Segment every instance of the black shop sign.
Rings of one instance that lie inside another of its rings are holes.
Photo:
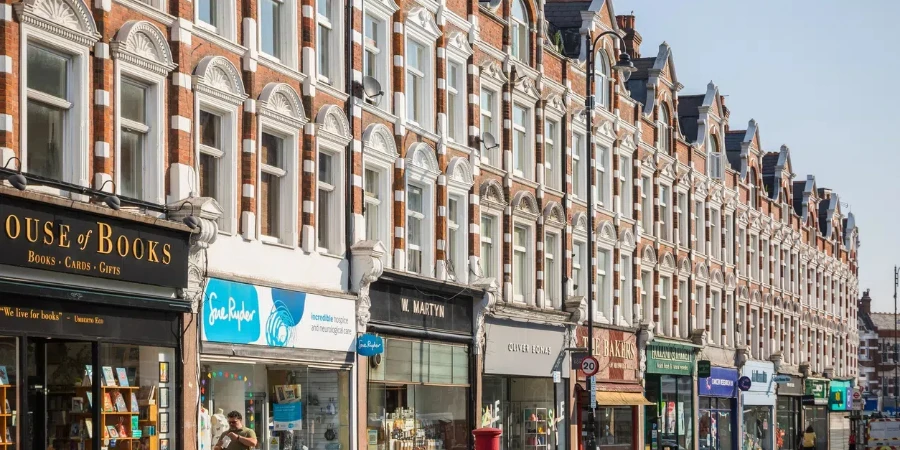
[[[0,264],[10,265],[139,283],[179,288],[187,287],[187,264],[190,233],[139,223],[19,198],[2,196],[0,200],[0,247]]]
[[[380,280],[371,286],[370,290],[371,308],[370,306],[371,321],[420,329],[468,334],[472,334],[472,319],[473,299],[471,295],[453,295],[453,293],[441,291],[430,291],[425,288],[384,280]]]

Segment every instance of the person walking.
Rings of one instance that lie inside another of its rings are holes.
[[[213,450],[248,450],[257,447],[258,442],[256,434],[253,429],[243,427],[241,413],[237,411],[231,411],[227,416],[227,420],[229,427],[219,438]]]
[[[805,450],[814,450],[816,447],[816,434],[811,424],[806,430],[802,437],[801,447]]]

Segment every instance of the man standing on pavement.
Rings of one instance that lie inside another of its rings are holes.
[[[219,438],[214,450],[248,450],[257,447],[258,441],[254,430],[243,427],[242,420],[242,415],[237,411],[231,411],[227,416],[227,420],[229,427]]]

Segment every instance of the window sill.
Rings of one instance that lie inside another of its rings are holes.
[[[320,82],[316,84],[317,90],[336,98],[341,103],[345,102],[350,96],[349,94],[337,88],[330,84]]]
[[[266,236],[261,236],[259,241],[265,245],[269,245],[283,248],[291,250],[295,250],[297,247],[286,244],[275,238],[270,237]]]
[[[565,193],[561,190],[553,187],[547,186],[545,184],[544,188],[545,192],[558,197],[564,197]]]
[[[480,169],[487,172],[498,176],[505,177],[506,171],[493,165],[489,164],[480,164]]]
[[[534,189],[538,188],[538,183],[529,179],[522,177],[518,175],[513,175],[513,181],[516,182],[523,184]]]
[[[407,129],[428,139],[436,143],[440,141],[440,136],[432,132],[425,129],[418,124],[411,122],[407,120],[406,125]]]
[[[467,145],[453,141],[448,140],[446,144],[449,147],[456,150],[467,154],[471,154],[472,150],[472,148],[467,146]]]
[[[258,63],[263,66],[271,69],[277,72],[292,78],[302,84],[307,80],[307,76],[296,69],[285,65],[272,57],[260,52]]]
[[[359,98],[355,98],[356,104],[363,110],[395,125],[399,121],[399,117],[391,113],[389,107],[386,109],[371,104]]]
[[[159,9],[136,0],[116,0],[116,2],[136,11],[157,21],[166,27],[171,26],[176,22],[176,18],[164,12]]]
[[[221,47],[239,56],[243,56],[247,52],[247,48],[240,45],[225,37],[198,24],[198,22],[194,22],[194,26],[193,30],[194,34],[201,38]]]
[[[331,253],[330,253],[328,249],[322,248],[318,248],[317,250],[317,254],[324,257],[332,259],[341,260],[345,259],[344,258],[344,257],[337,254]]]

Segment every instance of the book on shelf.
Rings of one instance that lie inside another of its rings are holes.
[[[88,418],[84,419],[84,429],[86,434],[88,438],[92,438],[93,437],[92,432],[93,432],[93,428],[92,419]]]
[[[9,378],[6,366],[0,366],[0,385],[9,385]]]
[[[134,415],[135,416],[131,416],[131,429],[134,430],[138,430],[140,429],[139,424],[139,420],[138,416]]]
[[[92,392],[86,392],[85,394],[87,402],[87,411],[89,412],[91,411],[93,406],[92,403]]]
[[[73,423],[72,422],[70,429],[70,437],[76,438],[80,437],[81,433],[81,423],[77,421]]]
[[[118,438],[119,436],[115,426],[111,425],[107,425],[105,429],[106,429],[106,435],[110,438]]]
[[[108,366],[103,366],[102,370],[103,372],[103,376],[105,383],[105,385],[109,387],[113,387],[117,386],[114,372],[112,367]]]
[[[104,392],[103,407],[103,411],[106,412],[114,412],[115,410],[113,406],[112,398],[111,397],[109,392]]]
[[[124,387],[129,387],[128,379],[127,376],[127,372],[125,368],[116,368],[116,373],[118,378],[119,386]]]
[[[131,412],[134,413],[139,413],[139,405],[136,393],[132,390],[130,393],[130,400]]]
[[[155,400],[156,390],[156,386],[152,385],[147,386],[140,386],[138,393],[138,397],[140,400],[147,401],[148,404],[152,404]]]
[[[113,392],[116,409],[117,412],[128,412],[129,410],[124,398],[121,392],[117,390]]]
[[[84,412],[84,407],[83,403],[84,399],[76,396],[71,399],[71,411],[74,413],[80,413]]]
[[[85,365],[85,369],[83,375],[81,386],[86,387],[92,386],[93,369],[92,365]]]

